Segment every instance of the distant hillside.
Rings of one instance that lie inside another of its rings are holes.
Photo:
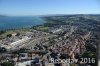
[[[2,15],[0,15],[0,17],[6,17],[8,16]]]
[[[77,15],[61,15],[63,16],[59,15],[61,16],[57,15],[53,16],[49,16],[41,17],[47,22],[43,25],[46,26],[47,26],[51,27],[57,25],[70,25],[77,26],[81,28],[81,27],[86,29],[86,28],[90,30],[95,31],[95,30],[98,31],[100,30],[100,26],[99,28],[100,24],[100,15],[99,14],[95,15],[97,14],[79,14]]]

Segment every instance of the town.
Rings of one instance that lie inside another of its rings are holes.
[[[3,66],[4,62],[6,65],[7,63],[10,64],[17,66],[78,66],[82,65],[89,66],[89,65],[91,66],[97,62],[91,63],[85,63],[80,60],[78,62],[68,63],[62,63],[64,62],[58,63],[53,63],[49,60],[52,58],[57,59],[76,59],[85,58],[89,58],[88,56],[89,54],[90,58],[95,58],[94,62],[95,60],[96,62],[96,52],[95,54],[97,47],[99,38],[98,35],[100,35],[100,34],[97,34],[100,26],[100,22],[98,25],[98,21],[97,19],[95,20],[90,19],[82,15],[77,15],[73,16],[74,15],[70,16],[57,16],[41,17],[44,18],[47,22],[47,20],[49,21],[43,25],[34,26],[27,31],[23,33],[21,33],[15,30],[10,34],[9,34],[5,37],[0,40],[0,62],[1,66]],[[94,23],[96,24],[92,24],[92,22]],[[48,22],[50,21],[52,21],[53,22]],[[92,16],[95,17],[97,16]],[[9,62],[11,63],[8,63]]]

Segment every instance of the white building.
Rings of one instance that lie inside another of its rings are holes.
[[[1,46],[4,47],[9,50],[14,50],[24,47],[25,43],[29,41],[31,38],[30,38],[26,36],[24,37],[23,38],[18,40],[19,41],[12,42],[11,44],[7,45],[6,45]]]

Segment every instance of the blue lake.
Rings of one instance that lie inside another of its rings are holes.
[[[39,17],[25,16],[24,17],[20,16],[18,17],[0,17],[0,30],[13,29],[24,28],[28,28],[33,26],[40,25],[45,23],[45,21]]]

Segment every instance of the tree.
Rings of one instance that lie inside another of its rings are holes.
[[[15,65],[11,62],[4,62],[0,65],[3,66],[13,66]]]
[[[12,34],[8,34],[7,37],[12,37]]]
[[[0,53],[8,52],[7,51],[7,49],[3,48],[5,47],[0,47]]]
[[[89,51],[96,52],[96,48],[91,44],[86,44],[85,46],[87,51]]]
[[[5,31],[0,31],[0,35],[1,34],[5,33]]]
[[[16,36],[19,36],[20,34],[21,33],[17,33]]]

